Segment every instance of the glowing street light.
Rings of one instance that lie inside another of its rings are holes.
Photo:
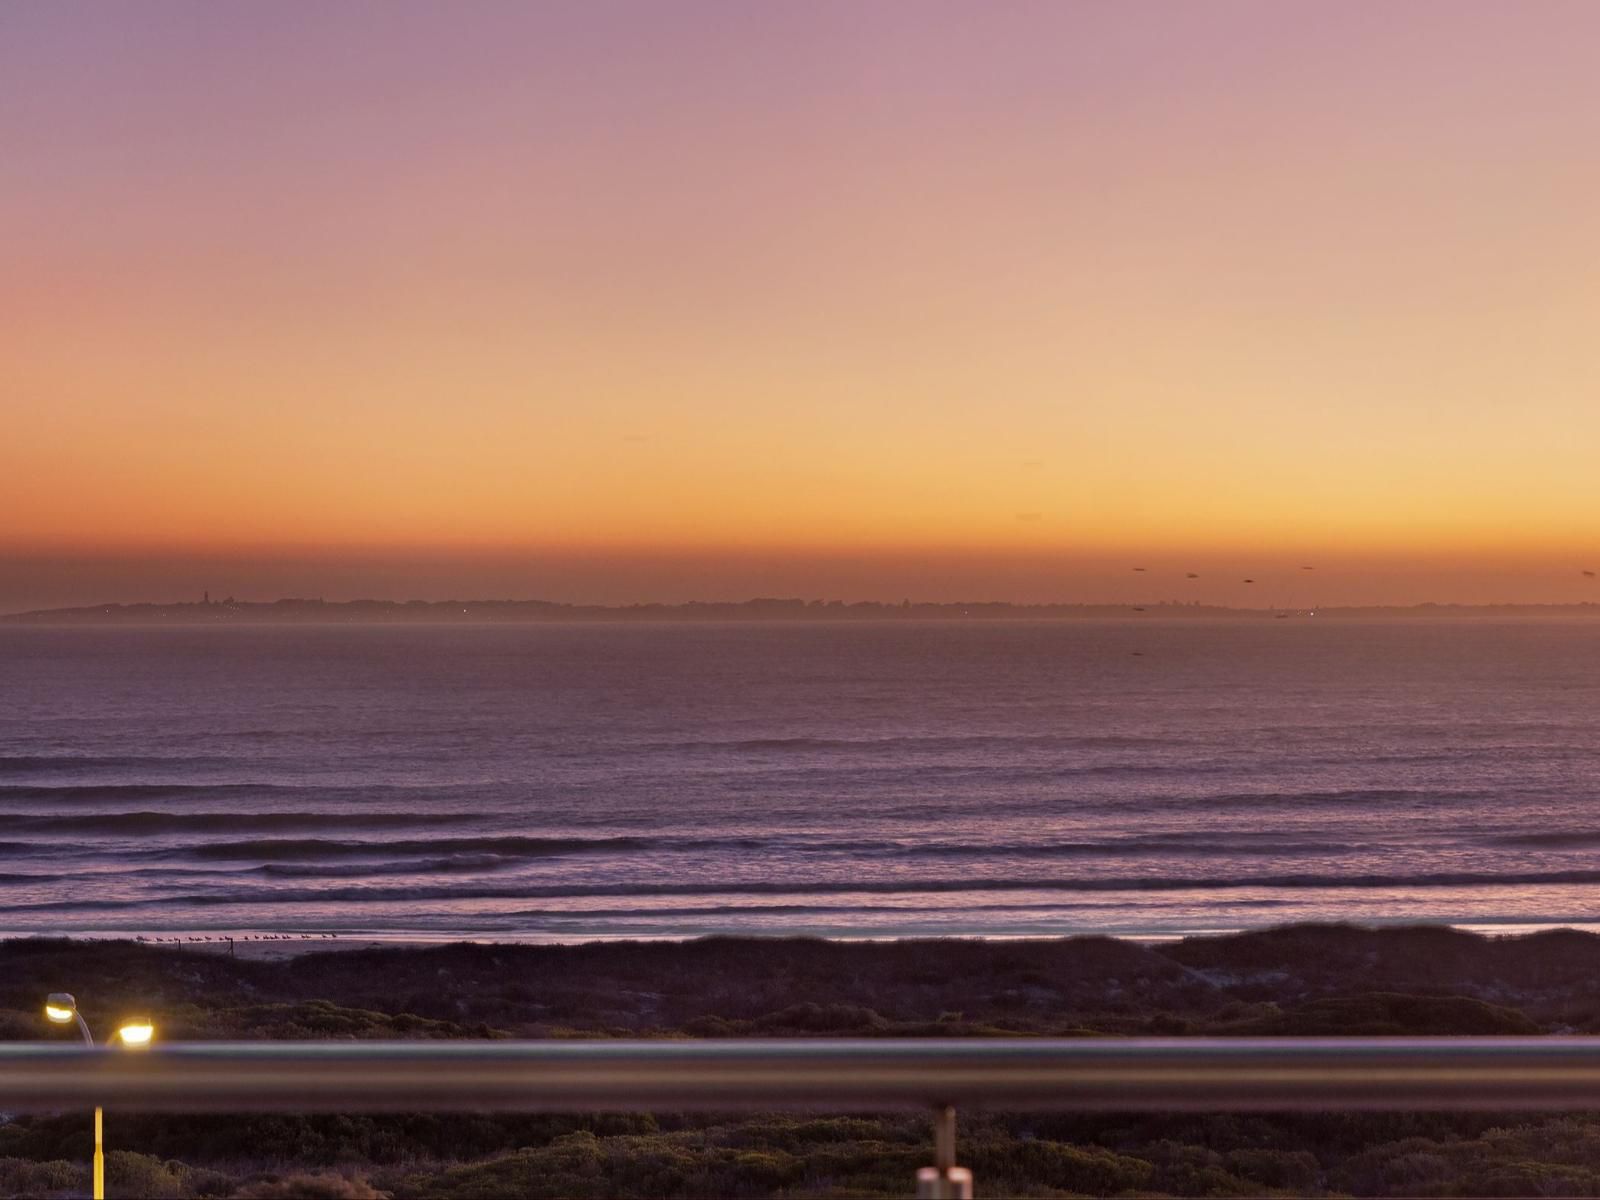
[[[90,1046],[94,1045],[92,1036],[85,1022],[78,1012],[74,996],[69,993],[52,993],[47,998],[45,1012],[47,1019],[54,1023],[65,1024],[75,1021],[86,1044]]]
[[[49,994],[45,1006],[45,1015],[50,1022],[63,1025],[75,1022],[86,1045],[92,1048],[95,1044],[92,1034],[78,1009],[73,994],[63,992]],[[136,1017],[124,1021],[112,1036],[124,1046],[137,1049],[147,1047],[153,1039],[154,1029],[152,1022],[146,1017]],[[98,1105],[94,1113],[93,1200],[104,1200],[103,1113]]]
[[[149,1019],[144,1017],[131,1019],[120,1026],[115,1035],[126,1047],[141,1047],[148,1046],[152,1040],[154,1032],[153,1026]]]

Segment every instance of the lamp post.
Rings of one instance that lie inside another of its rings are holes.
[[[92,1034],[77,1007],[74,996],[69,993],[52,993],[46,999],[45,1014],[48,1020],[56,1024],[76,1023],[85,1044],[92,1048],[95,1044]],[[104,1200],[103,1116],[101,1107],[96,1106],[94,1113],[94,1147],[92,1164],[93,1200]],[[152,1041],[154,1029],[148,1018],[139,1017],[124,1021],[112,1036],[125,1047],[142,1048]]]

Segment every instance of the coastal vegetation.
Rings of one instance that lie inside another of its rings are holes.
[[[126,942],[31,940],[0,944],[0,1038],[52,1037],[37,1013],[41,996],[71,984],[92,1024],[135,1006],[158,1013],[166,1039],[262,1038],[667,1037],[1513,1034],[1600,1032],[1600,937],[1564,930],[1496,940],[1436,927],[1372,929],[1304,926],[1150,946],[1093,937],[1046,941],[841,943],[802,939],[543,946],[477,945],[314,952],[274,962]],[[408,1197],[884,1196],[901,1195],[931,1154],[928,1121],[915,1114],[428,1114],[117,1116],[108,1124],[110,1194],[127,1197]],[[961,1115],[959,1155],[990,1196],[1600,1195],[1600,1118],[1502,1114],[1097,1115],[996,1113]],[[67,1196],[84,1190],[90,1140],[86,1114],[19,1117],[0,1123],[0,1196]]]

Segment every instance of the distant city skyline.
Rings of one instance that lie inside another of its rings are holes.
[[[0,191],[0,388],[0,609],[200,595],[512,595],[607,603],[781,594],[859,598],[1254,602],[1264,578],[1315,562],[1321,603],[1593,600],[1600,553],[1600,345],[1592,336],[1600,242],[1599,6],[1566,0],[1350,3],[951,4],[538,3],[116,6],[61,0],[0,11],[0,145],[15,185]]]

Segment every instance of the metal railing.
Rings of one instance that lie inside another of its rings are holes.
[[[0,1112],[48,1111],[101,1106],[110,1112],[499,1110],[536,1111],[924,1110],[935,1114],[936,1166],[923,1171],[919,1195],[968,1195],[971,1179],[954,1164],[954,1109],[1116,1111],[1232,1111],[1458,1109],[1600,1109],[1600,1037],[1527,1038],[779,1040],[282,1042],[166,1044],[138,1053],[39,1043],[0,1044]]]

